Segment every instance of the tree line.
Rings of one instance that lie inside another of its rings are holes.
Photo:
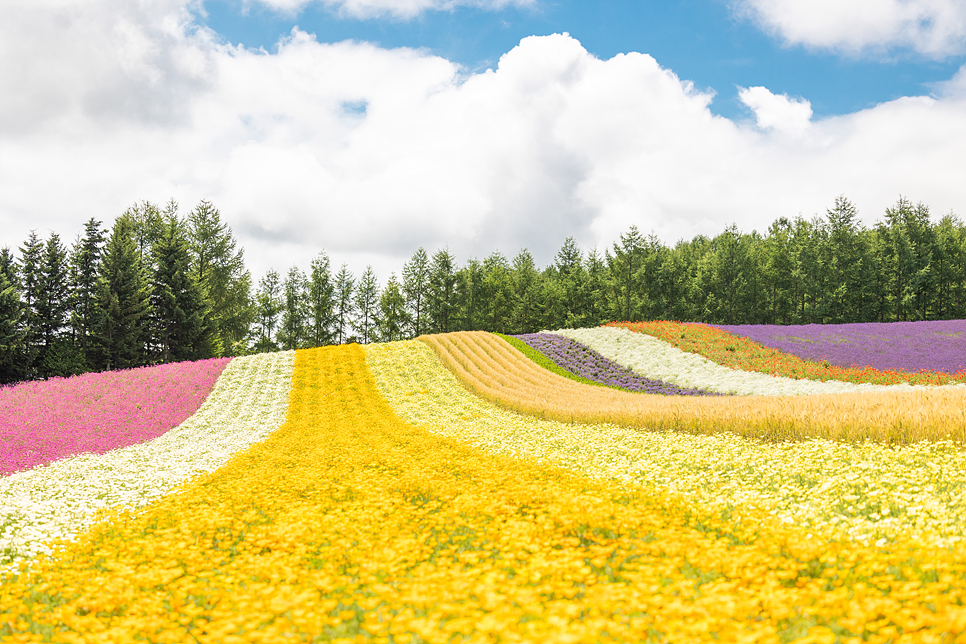
[[[305,271],[295,265],[283,275],[271,269],[253,290],[242,252],[217,209],[205,200],[183,218],[172,201],[163,209],[144,201],[119,216],[109,232],[92,218],[68,251],[55,233],[44,242],[32,233],[15,258],[9,248],[0,250],[0,382],[166,362],[355,342],[389,341],[465,329],[524,334],[544,329],[594,326],[610,320],[667,319],[727,324],[800,324],[966,318],[966,225],[951,213],[933,223],[927,206],[901,197],[872,228],[863,226],[852,202],[841,196],[823,216],[776,219],[765,234],[740,232],[734,224],[715,237],[700,236],[668,246],[632,227],[605,251],[582,251],[572,237],[565,240],[550,265],[540,269],[526,248],[510,259],[498,251],[460,265],[445,247],[431,254],[421,247],[382,286],[370,265],[358,278],[344,264],[336,270],[323,250]]]

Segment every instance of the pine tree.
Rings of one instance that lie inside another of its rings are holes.
[[[336,276],[334,286],[335,318],[334,331],[338,344],[346,343],[349,339],[347,334],[352,327],[355,312],[353,296],[355,283],[352,274],[344,263]]]
[[[70,321],[73,341],[80,351],[86,365],[91,368],[91,336],[95,318],[96,286],[103,244],[105,239],[100,222],[92,218],[85,223],[85,236],[74,242],[70,257],[71,306]]]
[[[404,339],[409,322],[402,290],[395,273],[392,273],[389,278],[387,284],[380,297],[379,336],[382,341],[391,342]]]
[[[208,201],[201,201],[188,217],[188,239],[192,254],[192,269],[202,289],[210,311],[210,322],[223,355],[234,355],[241,351],[255,313],[251,300],[251,277],[244,264],[244,251],[237,248],[237,244],[228,225],[222,222],[219,211]]]
[[[256,297],[256,312],[257,334],[254,349],[256,353],[261,353],[277,351],[278,347],[274,338],[274,334],[282,308],[282,302],[280,276],[276,271],[270,269],[260,281]]]
[[[537,321],[538,307],[536,300],[539,275],[536,270],[534,259],[527,249],[522,249],[514,259],[512,271],[513,297],[512,327],[516,333],[530,333],[539,330]]]
[[[420,246],[409,261],[405,263],[402,270],[403,284],[403,290],[411,320],[412,337],[417,337],[425,332],[426,314],[426,300],[429,278],[429,261],[426,251]]]
[[[106,370],[131,368],[145,363],[145,343],[144,322],[150,310],[150,289],[134,238],[130,218],[119,217],[115,222],[105,248],[100,268],[95,297],[94,362],[96,367]]]
[[[163,363],[209,358],[214,355],[214,339],[211,330],[207,325],[207,309],[200,286],[190,271],[190,254],[180,221],[171,217],[163,225],[160,235],[153,243],[153,263],[155,267],[151,292],[151,326],[155,358]]]
[[[24,306],[20,297],[12,254],[8,248],[2,248],[0,252],[0,385],[16,381],[22,377],[21,361],[25,348],[25,330],[22,324]]]
[[[613,292],[613,311],[615,316],[627,321],[637,321],[641,305],[641,271],[644,261],[644,240],[636,226],[631,226],[628,233],[620,235],[620,243],[613,243],[613,255],[605,253],[610,275]]]
[[[366,268],[361,278],[354,299],[356,316],[353,328],[358,334],[361,343],[367,344],[375,340],[378,323],[379,291],[377,278],[371,265]]]
[[[305,275],[296,267],[292,267],[288,273],[283,284],[283,295],[282,318],[278,336],[282,350],[294,350],[302,347],[305,341],[307,326],[306,302],[307,281]]]
[[[309,322],[307,334],[307,346],[314,347],[328,345],[333,343],[333,327],[335,322],[334,305],[334,288],[330,271],[330,260],[323,250],[311,263],[311,272],[308,290],[308,308]]]

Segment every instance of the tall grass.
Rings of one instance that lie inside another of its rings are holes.
[[[499,337],[485,332],[461,332],[421,337],[465,386],[485,399],[518,412],[566,422],[595,423],[605,422],[648,429],[671,429],[701,434],[729,431],[748,437],[773,441],[801,440],[812,436],[844,441],[875,441],[896,444],[909,444],[925,440],[966,442],[966,389],[922,390],[907,392],[828,394],[809,396],[760,396],[712,398],[631,393],[581,384],[542,369]]]

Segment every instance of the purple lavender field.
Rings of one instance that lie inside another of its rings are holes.
[[[716,393],[692,388],[683,388],[662,381],[645,378],[626,368],[606,358],[595,351],[569,338],[549,333],[534,333],[513,336],[540,352],[562,368],[584,378],[606,385],[631,391],[664,395],[721,395]]]
[[[831,364],[842,367],[871,367],[881,370],[916,372],[924,370],[953,374],[966,369],[966,320],[881,323],[856,323],[829,325],[712,325],[724,330],[807,360],[818,361],[826,360]]]

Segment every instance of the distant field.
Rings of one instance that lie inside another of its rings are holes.
[[[966,629],[966,379],[955,361],[966,322],[820,327],[715,327],[667,322],[630,323],[502,338],[482,331],[446,334],[393,343],[327,347],[31,383],[0,391],[0,626],[0,641],[309,642],[642,642],[646,641],[879,642],[955,641]]]

